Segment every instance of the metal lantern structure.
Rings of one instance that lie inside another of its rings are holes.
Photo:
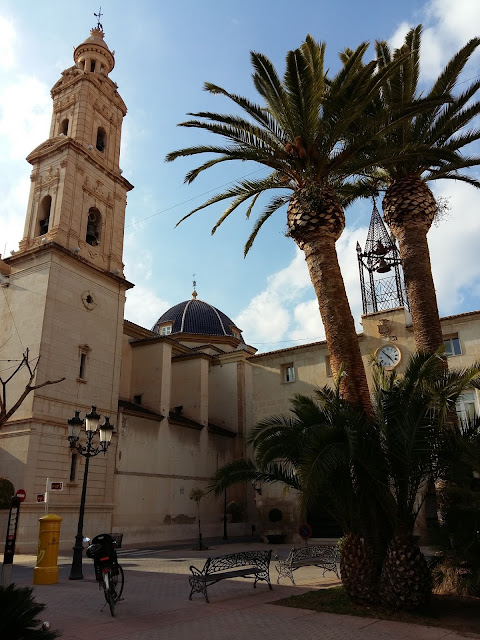
[[[374,200],[372,213],[365,248],[363,252],[358,241],[356,246],[359,268],[361,289],[362,295],[363,313],[367,314],[402,306],[408,307],[408,300],[400,268],[401,261],[394,236],[388,233]],[[393,275],[377,278],[378,274],[382,275],[393,271]],[[365,270],[369,274],[365,278]]]
[[[80,411],[75,411],[74,417],[67,421],[69,429],[68,439],[70,444],[70,449],[76,449],[85,459],[85,465],[81,498],[77,532],[73,549],[73,557],[71,571],[69,576],[69,580],[83,579],[82,566],[83,542],[83,525],[87,486],[89,465],[90,458],[95,456],[101,453],[105,454],[111,442],[113,431],[113,425],[110,424],[109,417],[105,417],[105,423],[100,426],[100,420],[101,416],[96,412],[96,407],[92,406],[91,412],[86,415],[84,420],[80,418]],[[79,443],[81,428],[84,427],[87,442],[83,445]],[[99,444],[95,446],[93,440],[97,433],[99,436]]]

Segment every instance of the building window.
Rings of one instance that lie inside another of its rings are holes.
[[[293,363],[291,363],[283,365],[283,382],[288,383],[295,382],[295,371]]]
[[[72,453],[71,457],[70,478],[70,482],[74,482],[76,478],[76,471],[77,467],[78,455],[77,453]]]
[[[62,121],[60,129],[60,133],[66,136],[68,135],[69,123],[68,117]]]
[[[444,336],[444,340],[445,352],[446,356],[449,357],[458,355],[462,354],[460,342],[457,334],[453,334],[448,336]]]
[[[95,62],[93,59],[90,64],[90,70],[91,72],[95,72]]]
[[[105,151],[106,145],[106,130],[101,127],[99,127],[97,131],[96,148],[99,151],[103,153]]]
[[[463,392],[456,403],[456,410],[457,414],[462,421],[463,422],[467,422],[474,419],[478,414],[478,410],[476,394],[474,390],[472,390]]]
[[[49,222],[51,210],[52,199],[50,195],[46,195],[42,200],[40,204],[39,211],[39,222],[38,231],[37,235],[44,235],[48,232],[49,226]]]
[[[168,325],[160,328],[160,335],[164,336],[169,335],[172,333],[172,325]]]
[[[86,361],[87,354],[86,353],[82,353],[81,352],[80,357],[79,375],[78,377],[82,379],[86,378],[85,377],[85,373]]]
[[[325,357],[325,362],[326,376],[328,377],[332,377],[333,375],[332,368],[331,370],[330,356],[328,355],[326,356]]]
[[[86,345],[80,345],[79,350],[80,355],[79,366],[78,380],[85,381],[86,379],[87,357],[90,351],[91,350],[89,346],[85,344]]]
[[[101,217],[100,212],[95,208],[93,207],[89,209],[87,223],[86,242],[92,246],[96,246],[99,244],[100,234],[100,229]]]

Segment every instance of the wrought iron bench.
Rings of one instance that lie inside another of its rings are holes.
[[[323,577],[326,571],[331,571],[335,573],[338,578],[340,578],[337,567],[339,559],[337,547],[317,545],[312,545],[299,548],[292,548],[287,558],[283,560],[276,555],[277,564],[275,566],[278,573],[277,585],[281,577],[289,577],[295,586],[293,572],[304,566],[316,566],[323,570]]]
[[[202,570],[200,570],[193,566],[190,566],[191,576],[189,576],[189,581],[191,588],[189,599],[192,600],[192,594],[197,592],[203,594],[207,603],[209,603],[207,591],[207,587],[224,579],[240,577],[250,577],[254,578],[254,588],[256,588],[256,583],[260,580],[266,581],[271,591],[272,588],[270,583],[269,568],[272,550],[267,551],[252,551],[240,552],[222,556],[215,558],[208,558]]]

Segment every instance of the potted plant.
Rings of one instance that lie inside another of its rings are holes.
[[[267,534],[266,536],[270,544],[280,544],[285,542],[286,535],[278,532],[277,528],[277,524],[283,519],[283,515],[281,510],[277,508],[274,508],[269,511],[268,516],[269,521],[274,524],[274,534]]]

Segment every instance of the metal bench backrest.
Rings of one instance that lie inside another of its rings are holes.
[[[235,553],[215,558],[208,558],[204,568],[203,573],[208,574],[224,571],[237,567],[248,566],[255,566],[264,570],[268,569],[270,561],[272,550],[267,551],[252,551]]]
[[[317,545],[313,545],[311,546],[302,547],[297,549],[293,548],[290,553],[291,558],[293,562],[316,558],[332,560],[336,558],[337,554],[336,547]]]

